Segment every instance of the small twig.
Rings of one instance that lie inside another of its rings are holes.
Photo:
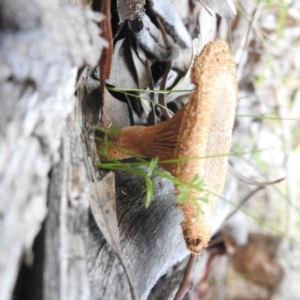
[[[210,10],[202,1],[203,0],[199,0],[199,1],[204,8],[209,14],[211,17],[212,15],[212,14]]]
[[[166,101],[165,94],[159,94],[158,99],[159,104],[161,105],[160,108],[161,112],[163,115],[167,120],[171,118],[172,117],[168,111]],[[161,83],[160,88],[160,90],[165,90],[166,88],[167,80],[168,76],[173,64],[173,60],[171,59],[169,60],[168,61],[167,66],[164,72]]]
[[[179,288],[174,298],[174,300],[182,300],[187,291],[189,291],[192,287],[193,285],[191,281],[190,282],[190,278],[193,267],[196,257],[194,254],[191,254],[189,260],[184,276]]]
[[[259,182],[252,179],[246,177],[242,175],[242,174],[235,170],[231,164],[228,165],[229,172],[233,175],[238,179],[243,182],[252,185],[254,185],[262,187],[273,185],[278,183],[284,180],[286,178],[280,178],[276,180],[272,181],[264,182]]]
[[[153,101],[150,101],[150,104],[151,110],[147,118],[148,125],[155,125],[156,123],[155,112],[154,97],[154,93],[152,92],[150,92],[150,99]],[[147,77],[149,89],[153,91],[154,89],[153,77],[152,74],[149,61],[147,59],[145,62]]]
[[[207,287],[203,288],[201,288],[201,284],[202,286],[206,283],[212,268],[212,264],[215,259],[218,255],[218,253],[213,253],[212,255],[211,253],[206,263],[206,265],[204,273],[200,281],[199,286],[200,288],[199,293],[198,295],[199,299],[203,298],[205,294],[207,291]]]
[[[225,223],[238,211],[239,211],[242,206],[252,197],[258,192],[264,188],[261,186],[253,190],[249,193],[241,200],[239,204],[225,219],[223,223]],[[213,247],[219,243],[224,241],[223,238],[222,234],[221,236],[215,238],[210,241],[207,247],[207,250],[211,250]]]
[[[113,41],[115,41],[121,32],[123,28],[126,23],[122,23],[120,24],[119,24],[116,32],[113,38]]]
[[[158,16],[157,15],[156,19],[159,29],[162,35],[163,40],[166,47],[166,49],[170,49],[171,45],[170,47],[170,42],[168,38],[167,34],[164,27],[161,22]]]
[[[248,45],[251,31],[253,23],[254,23],[255,18],[258,11],[258,7],[260,4],[260,0],[259,0],[257,4],[257,6],[254,10],[252,14],[252,17],[250,21],[249,26],[247,30],[245,41],[244,47],[238,63],[237,65],[238,65],[237,73],[240,74],[241,74],[241,63],[244,55],[246,51],[246,49]]]
[[[261,186],[252,191],[244,197],[244,198],[234,210],[228,215],[224,221],[224,223],[230,219],[245,203],[259,191],[264,188]]]
[[[210,250],[214,248],[214,246],[215,246],[220,243],[223,242],[223,236],[221,235],[217,237],[215,237],[212,239],[210,241],[206,249],[207,250],[209,251]]]
[[[100,85],[101,97],[104,97],[105,83],[106,79],[108,79],[110,74],[112,62],[113,48],[113,39],[111,21],[110,23],[111,17],[111,1],[101,1],[96,10],[100,12],[104,15],[106,16],[106,18],[100,22],[99,27],[101,28],[103,37],[105,37],[108,42],[109,46],[107,48],[103,48],[102,54],[99,61],[99,73]]]

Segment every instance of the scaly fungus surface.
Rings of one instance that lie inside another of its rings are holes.
[[[133,126],[120,129],[117,136],[110,141],[107,155],[114,159],[121,159],[131,156],[124,153],[121,148],[125,149],[137,156],[152,158],[157,157],[161,160],[172,159],[184,159],[180,162],[160,165],[183,182],[190,183],[196,175],[204,181],[205,193],[190,189],[190,196],[186,204],[176,205],[183,211],[184,217],[182,224],[183,235],[188,249],[195,254],[199,254],[202,248],[207,246],[211,236],[212,221],[215,205],[223,189],[227,172],[228,156],[231,146],[231,139],[237,99],[237,88],[236,67],[230,49],[224,41],[216,40],[205,46],[199,56],[195,56],[191,79],[196,87],[188,103],[178,112],[171,119],[153,126]],[[97,146],[99,150],[103,148],[103,144],[98,141]],[[197,206],[201,209],[202,213],[197,216]],[[179,195],[177,186],[174,194]],[[201,201],[204,196],[208,202]]]

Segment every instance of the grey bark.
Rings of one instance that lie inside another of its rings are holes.
[[[87,257],[88,261],[87,265],[91,288],[92,299],[147,299],[151,290],[159,279],[174,265],[188,255],[182,235],[180,224],[182,220],[182,214],[175,208],[174,187],[170,181],[160,178],[153,178],[155,185],[155,195],[149,208],[145,209],[145,184],[142,178],[135,174],[127,172],[117,172],[115,181],[116,189],[116,206],[117,228],[115,228],[113,217],[113,209],[101,202],[105,199],[107,203],[110,198],[103,195],[104,187],[97,192],[96,187],[104,180],[97,182],[102,175],[91,162],[88,168],[90,180],[89,184],[92,198],[98,198],[98,205],[103,207],[104,215],[111,214],[107,219],[93,208],[94,204],[90,200],[92,211],[90,217],[88,250]],[[83,113],[84,123],[89,125],[88,131],[97,124],[96,118],[92,118],[93,105],[90,105],[96,95],[93,84],[87,77],[85,85],[86,96],[83,100]],[[120,125],[130,122],[120,117],[114,120]],[[93,157],[93,149],[89,149],[89,155]],[[87,158],[87,162],[94,161]],[[105,221],[106,225],[100,224]],[[102,232],[98,229],[102,227]]]
[[[5,0],[0,3],[0,97],[1,101],[0,120],[0,192],[1,196],[0,211],[0,299],[43,299],[47,300],[58,299],[147,299],[156,283],[164,280],[168,284],[159,283],[152,294],[151,299],[159,299],[160,295],[171,300],[177,288],[178,276],[174,285],[172,277],[161,278],[171,267],[188,256],[180,226],[183,215],[176,209],[172,183],[162,178],[153,178],[155,185],[155,196],[149,209],[144,207],[145,189],[143,179],[131,173],[117,172],[114,191],[114,177],[98,170],[98,160],[94,144],[94,132],[99,123],[99,82],[90,80],[88,68],[83,71],[74,96],[78,69],[88,65],[95,66],[105,43],[100,37],[95,21],[100,21],[101,16],[71,5],[66,1],[35,0],[28,3],[21,0]],[[127,106],[110,97],[109,116],[115,125],[123,126],[129,124]],[[167,285],[169,290],[163,291]]]
[[[78,87],[77,99],[74,95],[77,70],[86,64],[95,65],[105,43],[99,37],[99,32],[94,21],[100,21],[99,16],[83,9],[56,1],[32,1],[30,5],[18,0],[1,2],[0,75],[2,108],[0,112],[1,132],[0,184],[1,206],[0,234],[1,238],[0,267],[0,299],[102,299],[130,299],[133,292],[137,299],[146,299],[149,292],[159,278],[168,268],[187,254],[181,234],[180,224],[181,216],[174,206],[172,184],[156,179],[157,185],[160,189],[149,211],[144,208],[144,186],[140,179],[126,175],[118,175],[117,213],[120,230],[120,253],[116,252],[100,231],[89,209],[89,199],[99,197],[99,191],[96,186],[102,180],[96,166],[97,160],[93,152],[93,130],[99,119],[99,107],[96,100],[86,104],[90,91],[94,94],[95,87],[85,93],[85,76]],[[32,243],[42,227],[38,247],[32,251]],[[123,187],[125,179],[128,190],[125,198]],[[133,193],[136,199],[131,204]],[[30,277],[25,279],[24,272]]]
[[[1,104],[0,117],[0,189],[1,199],[0,210],[1,214],[0,225],[1,248],[0,255],[0,298],[4,300],[11,298],[14,285],[16,281],[21,261],[25,255],[28,264],[34,260],[31,248],[34,238],[39,231],[47,213],[47,197],[51,208],[52,203],[47,196],[49,183],[54,176],[47,176],[54,166],[61,161],[59,150],[65,130],[67,116],[74,110],[75,101],[74,90],[78,68],[86,64],[96,65],[104,43],[99,36],[99,32],[95,21],[100,20],[100,16],[74,6],[56,1],[30,1],[30,4],[20,0],[5,0],[0,2],[0,66],[0,99]],[[57,188],[57,194],[54,198],[60,198]],[[66,184],[62,189],[67,190]]]

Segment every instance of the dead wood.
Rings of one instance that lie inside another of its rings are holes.
[[[146,106],[130,96],[116,98],[105,89],[106,105],[101,107],[99,81],[91,79],[91,69],[97,65],[102,48],[108,44],[99,37],[99,28],[95,25],[103,19],[100,15],[73,5],[66,1],[33,0],[30,4],[20,0],[3,0],[0,5],[0,102],[0,191],[1,195],[0,214],[0,298],[4,300],[11,299],[62,299],[153,299],[173,299],[183,277],[184,269],[177,270],[179,262],[188,256],[180,226],[182,215],[175,207],[174,186],[170,181],[160,178],[152,178],[155,185],[155,196],[149,209],[144,208],[145,188],[143,179],[135,174],[123,172],[109,173],[98,171],[99,160],[94,145],[94,134],[97,127],[116,125],[122,127],[147,120]],[[174,66],[166,79],[166,90],[178,83],[178,77],[185,77],[180,86],[183,90],[190,87],[188,69],[193,51],[191,38],[197,35],[198,18],[191,37],[181,19],[188,19],[190,10],[183,17],[184,11],[169,9],[169,1],[149,1],[147,10],[145,1],[113,1],[113,5],[131,3],[135,6],[125,7],[119,21],[124,23],[125,31],[115,45],[109,82],[117,87],[132,88],[148,88],[150,80],[146,76],[145,59],[149,59],[149,67],[153,75],[153,87],[161,87],[161,76],[170,57],[175,59]],[[200,31],[206,42],[216,37],[217,23],[216,12],[229,20],[235,14],[230,5],[231,1],[222,1],[221,8],[213,1],[210,8],[215,10],[209,20],[209,30],[202,26]],[[222,206],[214,222],[214,233],[220,228],[230,211]],[[163,36],[155,18],[160,20],[167,35]],[[194,40],[196,54],[204,42]],[[91,1],[78,0],[74,2],[92,5]],[[165,102],[178,98],[171,93]],[[200,278],[204,267],[197,268]],[[202,10],[201,21],[206,11]],[[181,5],[178,0],[174,7]]]
[[[72,170],[70,164],[70,155],[75,156],[78,151],[69,146],[70,138],[65,130],[67,117],[74,110],[75,102],[74,91],[78,68],[87,64],[95,64],[105,43],[99,36],[99,31],[94,21],[100,20],[100,16],[68,4],[50,1],[31,1],[30,5],[23,1],[14,1],[2,1],[0,5],[0,61],[1,65],[0,76],[0,100],[2,108],[0,112],[0,179],[1,207],[0,232],[1,240],[0,263],[0,298],[4,300],[11,298],[20,265],[23,259],[30,265],[34,259],[31,249],[33,241],[41,226],[49,210],[48,220],[51,220],[51,210],[52,204],[63,210],[61,214],[55,216],[51,225],[45,229],[54,239],[46,239],[47,249],[51,255],[45,257],[45,265],[53,270],[47,269],[52,275],[45,275],[45,298],[52,299],[53,293],[59,293],[58,299],[62,299],[71,289],[77,285],[81,271],[74,277],[73,284],[67,286],[64,280],[67,276],[60,278],[55,254],[50,250],[64,242],[58,253],[63,256],[67,253],[76,258],[76,251],[83,256],[82,239],[74,234],[69,236],[65,233],[69,194],[76,198],[76,193],[81,194],[81,183],[76,183],[76,175],[80,178],[82,169],[79,167],[73,172],[75,184],[69,186],[68,172]],[[83,281],[80,289],[88,291],[88,281]],[[61,149],[67,152],[63,155],[59,150],[62,140],[64,145]],[[60,227],[57,221],[58,216],[63,216]],[[54,238],[51,232],[59,235],[59,239]],[[74,216],[73,223],[80,221]],[[68,239],[74,239],[72,243],[68,243]],[[71,244],[73,250],[67,247]],[[57,168],[63,170],[58,173]],[[61,274],[65,274],[62,267]],[[59,227],[60,231],[55,230]]]

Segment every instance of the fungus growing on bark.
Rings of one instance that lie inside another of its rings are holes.
[[[187,183],[192,182],[196,175],[204,180],[206,195],[195,190],[190,190],[190,197],[186,204],[176,204],[184,213],[184,219],[182,223],[183,234],[188,249],[195,254],[199,254],[202,248],[206,247],[211,235],[211,230],[214,208],[223,188],[227,171],[228,158],[226,154],[230,152],[232,131],[235,115],[237,96],[237,88],[236,67],[230,49],[224,41],[216,40],[206,45],[200,54],[196,58],[193,66],[191,81],[197,85],[188,103],[170,119],[157,125],[147,127],[141,126],[136,126],[121,128],[115,139],[111,139],[107,152],[108,157],[119,159],[130,157],[130,153],[142,157],[153,158],[157,157],[161,160],[174,159],[183,159],[179,162],[160,165],[174,176]],[[97,141],[97,146],[99,150],[103,149],[103,143]],[[197,217],[197,206],[201,209],[202,213]],[[207,203],[201,201],[202,196],[207,198]],[[177,187],[174,195],[180,194]],[[127,154],[120,149],[128,150]]]

